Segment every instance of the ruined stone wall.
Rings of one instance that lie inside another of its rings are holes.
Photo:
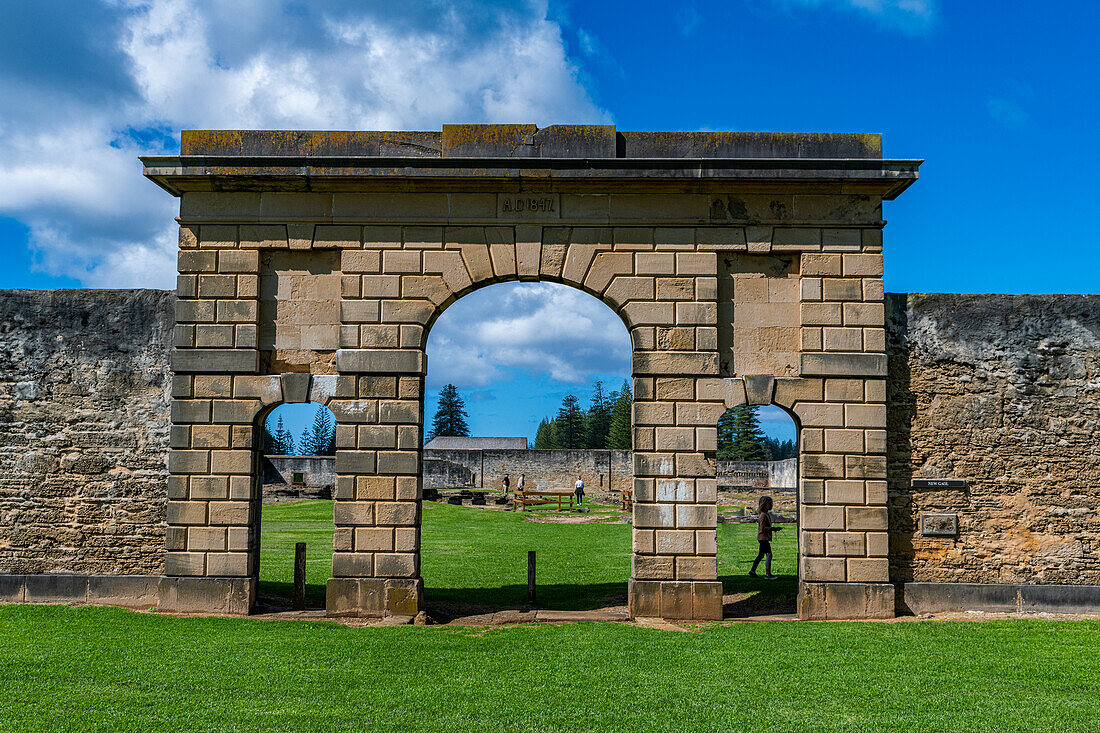
[[[620,491],[633,488],[633,464],[631,451],[587,450],[544,450],[522,449],[449,450],[424,449],[424,484],[426,488],[451,488],[459,484],[449,483],[457,474],[453,467],[462,467],[472,474],[472,486],[500,489],[503,475],[509,473],[514,487],[520,474],[526,474],[526,489],[571,488],[580,475],[588,488]],[[434,465],[438,461],[451,466]]]
[[[100,574],[158,574],[163,572],[170,385],[168,355],[172,334],[174,293],[150,290],[66,290],[44,291],[0,291],[0,574],[71,573]]]
[[[888,459],[891,578],[895,581],[1031,584],[1100,584],[1100,296],[891,295],[888,301]],[[918,520],[923,512],[958,513],[957,537],[922,536]],[[964,478],[966,489],[914,489],[913,478]]]

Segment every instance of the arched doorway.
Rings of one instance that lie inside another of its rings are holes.
[[[631,552],[630,499],[632,492],[630,338],[620,318],[602,303],[576,289],[556,283],[499,283],[462,296],[434,321],[428,337],[424,419],[426,444],[420,473],[423,488],[421,554],[426,607],[436,618],[452,618],[509,609],[527,613],[537,608],[575,611],[611,607],[625,616]],[[528,551],[536,551],[536,602],[528,600]],[[584,500],[575,503],[576,481],[584,482]]]
[[[719,518],[717,531],[718,575],[723,584],[724,615],[736,617],[795,613],[798,586],[799,504],[798,424],[790,412],[778,406],[742,404],[727,410],[718,423],[717,469]]]
[[[325,604],[325,584],[331,573],[333,547],[333,492],[335,481],[336,422],[331,409],[316,402],[279,403],[261,412],[256,421],[254,485],[251,501],[253,515],[258,519],[249,527],[253,537],[253,576],[257,582],[257,608],[269,611],[285,610],[293,605],[295,599],[296,545],[304,543],[304,602],[306,608],[323,608]]]

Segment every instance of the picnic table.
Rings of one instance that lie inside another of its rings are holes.
[[[544,505],[551,505],[556,503],[558,512],[563,510],[563,503],[567,504],[566,508],[573,510],[574,491],[569,489],[552,489],[548,490],[526,490],[513,492],[513,509],[523,512],[527,506]]]
[[[621,492],[621,509],[624,511],[632,511],[633,501],[633,489],[623,489]]]

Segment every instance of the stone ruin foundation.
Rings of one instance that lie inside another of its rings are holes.
[[[716,574],[716,424],[723,411],[738,404],[780,405],[799,423],[799,615],[804,618],[875,618],[949,608],[1100,610],[1100,451],[1100,299],[1088,296],[888,296],[883,293],[882,205],[915,181],[920,161],[883,159],[880,135],[620,132],[609,126],[456,125],[435,133],[184,131],[180,156],[144,158],[146,176],[180,200],[179,280],[176,291],[7,291],[0,299],[0,601],[83,601],[187,611],[248,613],[257,595],[261,419],[278,403],[313,401],[329,406],[337,420],[334,557],[326,608],[335,617],[413,613],[421,607],[420,520],[425,340],[436,317],[457,298],[488,284],[512,280],[559,281],[598,297],[618,313],[632,335],[634,397],[632,616],[720,619],[722,588]]]

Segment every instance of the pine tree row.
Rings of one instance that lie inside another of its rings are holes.
[[[320,407],[316,412],[312,423],[304,429],[296,442],[289,430],[285,428],[282,416],[279,417],[274,430],[265,423],[264,450],[267,455],[335,455],[335,426],[329,410]]]
[[[593,390],[593,397],[587,410],[582,410],[577,397],[571,394],[565,395],[556,417],[542,419],[537,430],[534,449],[601,449],[630,450],[632,445],[631,428],[632,393],[629,381],[624,381],[619,391],[606,392],[602,381],[596,381]]]

